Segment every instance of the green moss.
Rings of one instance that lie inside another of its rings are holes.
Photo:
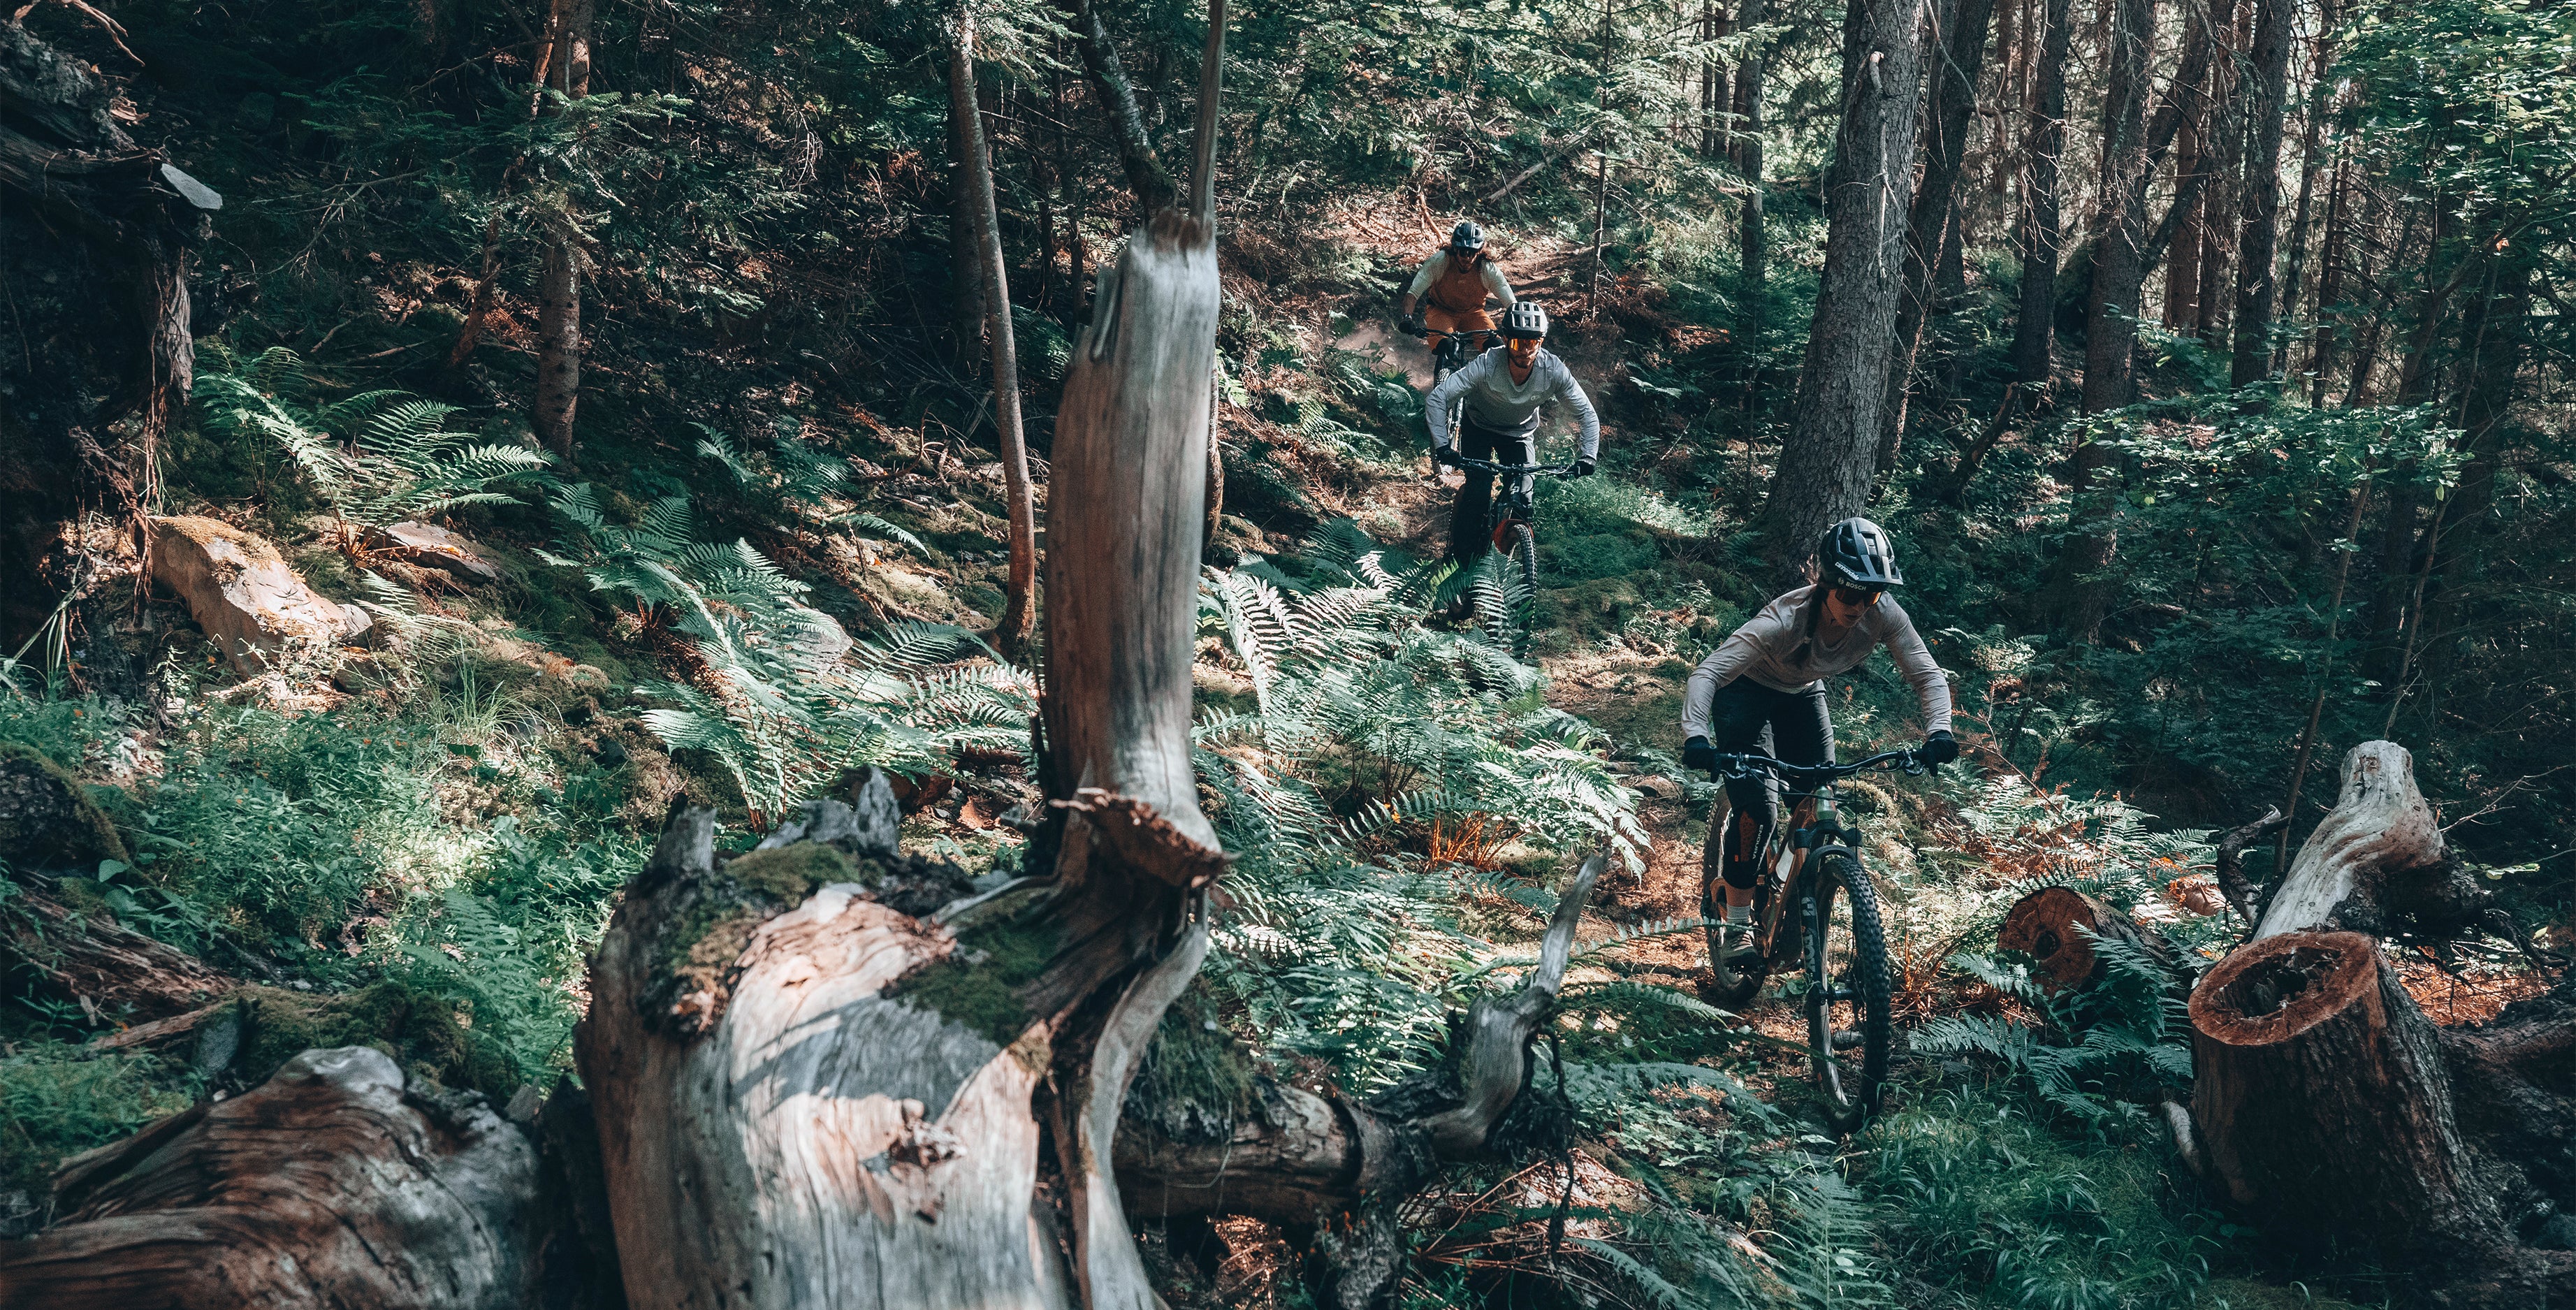
[[[1222,1141],[1231,1133],[1233,1124],[1253,1110],[1256,1070],[1246,1049],[1221,1025],[1215,1000],[1203,978],[1195,980],[1165,1015],[1127,1096],[1125,1114],[1151,1123],[1167,1137],[1177,1140]]]
[[[127,849],[115,827],[75,776],[42,752],[18,742],[0,741],[0,851],[10,861],[37,867],[91,863],[101,859],[129,860]]]
[[[802,902],[813,890],[828,883],[859,881],[859,870],[852,860],[833,846],[812,842],[800,842],[781,848],[747,853],[726,864],[721,872],[750,890],[788,907]]]
[[[984,1035],[998,1046],[1009,1047],[1026,1029],[1031,1019],[1017,991],[1038,978],[1060,948],[1061,935],[1051,921],[1035,919],[998,925],[968,934],[949,957],[916,973],[888,993]]]
[[[319,995],[266,987],[245,988],[236,1001],[243,1018],[243,1043],[234,1068],[246,1082],[262,1081],[293,1056],[307,1049],[367,1045],[382,1050],[402,1064],[408,1075],[452,1088],[479,1090],[499,1099],[515,1091],[521,1080],[498,1042],[462,1023],[455,1004],[388,980],[351,993]]]

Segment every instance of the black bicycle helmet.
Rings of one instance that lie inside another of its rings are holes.
[[[1549,334],[1550,322],[1545,309],[1534,301],[1520,299],[1506,311],[1500,329],[1505,338],[1531,338],[1543,340]]]
[[[1902,586],[1903,580],[1885,532],[1871,520],[1853,516],[1837,523],[1828,530],[1817,552],[1826,583],[1871,588]]]
[[[1470,219],[1458,223],[1453,229],[1449,245],[1450,250],[1461,255],[1472,255],[1482,250],[1485,244],[1485,235],[1480,225]]]

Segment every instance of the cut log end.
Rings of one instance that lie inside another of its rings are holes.
[[[2345,1012],[2377,986],[2378,955],[2372,939],[2354,932],[2323,934],[2289,934],[2262,940],[2232,955],[2204,977],[2191,999],[2190,1014],[2196,1030],[2210,1040],[2237,1047],[2268,1046],[2286,1042]]]
[[[2033,958],[2035,972],[2044,987],[2052,993],[2084,986],[2098,976],[2101,964],[2094,944],[2099,938],[2114,936],[2135,940],[2141,935],[2130,919],[2098,900],[2067,887],[2055,886],[2025,896],[2012,907],[1997,940],[1998,949],[2020,952]]]

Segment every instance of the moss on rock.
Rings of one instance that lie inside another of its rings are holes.
[[[90,866],[103,859],[128,860],[127,848],[112,823],[75,776],[43,754],[20,743],[0,742],[0,858],[22,868],[66,868]]]
[[[481,1091],[498,1100],[514,1092],[522,1080],[498,1041],[462,1023],[455,1002],[423,993],[398,982],[386,981],[350,993],[314,994],[262,986],[244,987],[234,1001],[242,1021],[242,1041],[233,1068],[247,1085],[263,1081],[304,1049],[367,1045],[383,1051],[403,1066],[408,1076],[453,1089]]]

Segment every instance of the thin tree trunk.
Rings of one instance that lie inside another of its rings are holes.
[[[1148,215],[1180,201],[1177,185],[1159,160],[1134,91],[1093,0],[1066,0],[1076,42],[1096,98],[1108,123],[1140,215]]]
[[[2040,0],[2038,46],[2028,110],[2020,299],[2012,350],[2015,380],[2026,390],[2045,394],[2051,378],[2056,281],[2062,236],[2060,224],[2059,161],[2065,142],[2065,71],[2071,43],[2072,0]]]
[[[2239,0],[2214,0],[2208,21],[2219,47],[2211,69],[2211,104],[2204,144],[2210,180],[2203,194],[2202,242],[2198,251],[2200,295],[2194,327],[2197,337],[2215,347],[2221,340],[2233,300],[2228,274],[2233,265],[2242,182],[2244,126],[2241,65],[2238,56],[2244,46]]]
[[[1702,157],[1712,159],[1728,157],[1732,134],[1726,120],[1732,105],[1733,92],[1731,70],[1713,55],[1702,61],[1701,99],[1702,135],[1700,150]],[[1700,28],[1702,40],[1712,42],[1721,40],[1732,33],[1731,15],[1715,0],[1703,0]]]
[[[980,150],[981,134],[977,127],[971,86],[967,100],[970,112],[959,113],[953,92],[946,130],[949,159],[947,248],[949,268],[949,357],[961,373],[972,376],[984,344],[982,340],[986,316],[983,261],[976,236],[976,173],[990,169]]]
[[[1759,287],[1766,278],[1766,241],[1764,203],[1764,132],[1763,103],[1764,55],[1757,49],[1748,49],[1736,72],[1734,89],[1735,155],[1738,171],[1748,184],[1739,220],[1740,271],[1747,287]],[[1740,28],[1748,31],[1764,21],[1763,0],[1741,0]]]
[[[2207,111],[2205,92],[2196,97],[2203,102],[2184,113],[2176,141],[2173,174],[2178,220],[2171,247],[2186,254],[2167,261],[2161,320],[2169,331],[2186,332],[2196,323],[2201,288],[2199,282],[2204,204],[2199,192],[2207,189],[2199,174],[2204,165],[2202,137]],[[2206,42],[2209,37],[2194,15],[2186,15],[2185,21],[2194,25],[2197,39]],[[2178,99],[2186,89],[2177,84],[2174,91]]]
[[[1597,145],[1598,171],[1590,279],[1585,308],[1586,318],[1596,317],[1598,291],[1603,270],[1606,215],[1607,177],[1610,143],[1605,137]],[[1596,88],[1596,107],[1606,115],[1611,39],[1611,15],[1610,0],[1603,0],[1599,32],[1600,54]]]
[[[2280,304],[2285,315],[2296,316],[2311,227],[2312,200],[2319,171],[2323,121],[2328,115],[2333,97],[2328,81],[2333,54],[2332,40],[2337,20],[2335,0],[2320,0],[2319,29],[2310,49],[2311,74],[2303,112],[2304,128],[2300,182],[2295,206],[2285,279]],[[2288,343],[2285,339],[2274,353],[2270,371],[2277,372],[2285,366]]]
[[[1024,647],[1032,630],[1035,572],[1034,509],[1023,423],[1006,265],[998,229],[996,200],[975,93],[972,12],[966,12],[949,40],[948,73],[951,117],[965,124],[963,145],[974,202],[973,217],[984,287],[985,337],[988,344],[996,421],[1005,479],[1009,539],[1006,602],[996,633],[998,645],[1013,652]]]
[[[1922,182],[1911,204],[1893,349],[1875,465],[1882,478],[1894,469],[1902,444],[1914,369],[1937,290],[1936,275],[1948,250],[1958,240],[1956,190],[1995,0],[1944,0],[1939,9],[1943,22],[1942,40],[1932,47],[1935,63],[1930,76],[1929,101],[1923,114]]]
[[[2320,725],[2323,706],[2331,689],[2331,677],[2352,558],[2359,552],[2358,532],[2368,500],[2369,482],[2367,469],[2363,481],[2353,490],[2349,517],[2338,551],[2338,564],[2328,627],[2320,662],[2318,687],[2297,750],[2287,799],[2282,812],[2286,819],[2276,841],[2274,865],[2276,877],[2287,870],[2287,845],[2291,828],[2295,826],[2307,771]]]
[[[1796,414],[1764,512],[1765,549],[1780,580],[1797,579],[1826,525],[1859,512],[1869,501],[1883,410],[1904,253],[1904,216],[1912,199],[1911,155],[1920,115],[1925,33],[1920,0],[1850,0],[1845,27],[1841,113],[1834,154],[1826,179],[1827,232],[1824,267],[1802,372]]]
[[[2348,160],[2337,158],[2329,191],[2313,314],[2316,325],[2312,333],[2309,360],[2311,408],[2323,408],[2327,381],[2335,360],[2335,331],[2326,316],[2341,302],[2346,268],[2350,257]]]
[[[2239,257],[2231,386],[2244,387],[2269,375],[2281,189],[2280,172],[2286,101],[2287,67],[2292,35],[2292,0],[2255,0],[2257,13],[2246,105],[2249,129]]]
[[[584,261],[577,232],[580,214],[568,198],[561,229],[547,248],[540,282],[537,377],[532,424],[542,444],[560,459],[571,460],[583,349],[580,315],[581,275]],[[568,100],[586,97],[591,69],[590,37],[594,8],[593,0],[564,0],[551,85]]]

